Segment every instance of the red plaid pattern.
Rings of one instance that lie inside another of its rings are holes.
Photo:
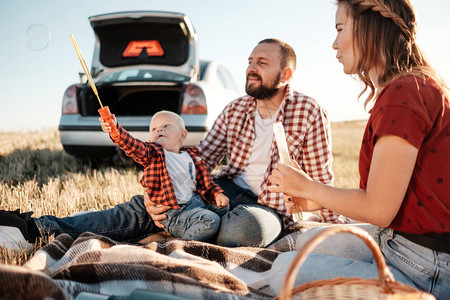
[[[143,142],[134,138],[123,128],[118,123],[117,127],[120,134],[118,140],[113,140],[123,151],[135,161],[144,167],[144,171],[143,176],[140,181],[145,190],[148,194],[151,200],[157,204],[169,206],[175,209],[180,209],[177,201],[172,183],[166,165],[163,147],[157,144],[149,142]],[[185,147],[180,150],[186,151],[193,159],[196,170],[196,192],[206,201],[215,204],[215,198],[218,193],[223,193],[222,189],[212,181],[209,172],[196,147]]]
[[[315,180],[328,184],[332,184],[334,178],[332,170],[331,133],[326,113],[315,100],[294,90],[288,84],[281,108],[276,120],[283,123],[285,130],[290,154],[300,165],[305,172]],[[217,176],[234,177],[243,171],[249,160],[253,146],[254,138],[256,99],[250,96],[243,96],[229,103],[219,116],[206,136],[199,144],[200,154],[210,170],[215,168],[225,154],[228,159],[228,165],[222,167]],[[291,225],[293,221],[284,204],[282,193],[272,193],[267,190],[269,176],[280,158],[274,138],[271,149],[272,160],[266,171],[261,187],[262,192],[259,196],[258,202],[272,209],[282,216],[285,226]],[[347,222],[329,209],[325,209],[320,212],[322,217],[326,222],[335,223]]]

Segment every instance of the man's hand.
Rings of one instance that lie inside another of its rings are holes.
[[[148,194],[144,191],[144,204],[146,208],[147,211],[157,227],[162,228],[164,228],[164,225],[159,221],[161,221],[167,218],[167,215],[162,213],[172,208],[169,206],[157,206],[156,203],[152,202],[149,198]]]
[[[221,193],[220,193],[215,197],[216,205],[219,207],[224,207],[228,205],[229,203],[229,199],[225,194]]]

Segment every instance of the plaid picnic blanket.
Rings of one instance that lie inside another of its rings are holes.
[[[90,233],[85,233],[75,240],[66,234],[59,235],[55,240],[37,251],[33,257],[23,266],[12,266],[0,265],[0,299],[74,299],[82,292],[107,295],[126,296],[138,288],[158,293],[174,295],[189,299],[270,299],[274,297],[269,287],[269,272],[273,262],[280,253],[294,249],[296,237],[302,231],[298,231],[284,237],[268,248],[259,248],[247,247],[229,248],[201,242],[172,239],[151,242],[143,245],[119,243],[108,238]]]

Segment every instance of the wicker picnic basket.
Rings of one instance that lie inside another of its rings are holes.
[[[401,299],[420,299],[435,300],[434,296],[428,293],[420,291],[410,286],[395,281],[392,274],[386,264],[379,247],[372,237],[364,230],[354,226],[338,226],[328,228],[323,230],[301,248],[298,252],[290,266],[279,295],[278,299],[282,300],[289,299],[306,299],[311,300],[318,299],[322,300],[327,299],[384,299],[388,300]],[[302,284],[293,289],[293,287],[298,270],[310,252],[327,237],[341,232],[350,233],[360,237],[370,249],[374,256],[378,269],[378,279],[346,278],[340,277],[332,279],[320,280]]]

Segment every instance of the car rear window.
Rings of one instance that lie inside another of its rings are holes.
[[[141,64],[149,64],[179,66],[185,63],[188,57],[189,51],[189,38],[183,22],[176,22],[172,23],[162,22],[134,22],[132,21],[128,23],[113,24],[102,26],[96,26],[95,30],[100,41],[100,60],[103,65],[109,67],[114,67]],[[145,44],[150,44],[163,49],[153,53],[145,48]],[[129,49],[136,50],[137,45],[144,45],[138,56],[136,52]]]

